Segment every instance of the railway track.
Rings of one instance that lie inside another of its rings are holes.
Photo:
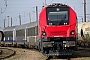
[[[15,53],[15,51],[11,49],[3,47],[0,47],[0,60],[2,59],[9,58],[9,57],[14,55]]]
[[[6,60],[11,60],[9,59],[14,60],[12,59],[16,60],[14,59],[19,60],[90,60],[90,48],[80,48],[79,46],[78,51],[76,51],[74,55],[70,56],[65,56],[51,57],[46,57],[42,54],[36,50],[32,49],[20,48],[19,48],[5,47],[4,48],[0,48],[0,50],[4,52],[1,58],[1,53],[0,56],[1,60],[2,59],[6,58]],[[13,50],[16,51],[13,53],[15,54],[13,57],[9,57],[13,55],[13,54],[12,54]],[[5,51],[6,51],[6,52],[5,53]],[[6,55],[7,54],[7,57]],[[8,56],[8,54],[9,54],[9,55]],[[7,58],[8,57],[10,58]],[[32,59],[29,59],[30,58]],[[8,51],[8,52],[7,52],[7,51]],[[9,52],[9,51],[10,51],[10,52]],[[11,51],[12,51],[12,52],[11,52]]]
[[[71,60],[71,58],[67,57],[49,57],[45,60]]]

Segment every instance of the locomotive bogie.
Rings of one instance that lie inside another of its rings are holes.
[[[46,40],[42,39],[41,38],[41,43],[40,47],[41,51],[44,55],[47,55],[50,56],[48,55],[53,56],[57,55],[55,56],[64,55],[72,55],[72,54],[74,50],[75,48],[76,50],[76,39],[74,38],[60,38],[56,37],[54,38],[48,38],[48,40],[44,39]]]

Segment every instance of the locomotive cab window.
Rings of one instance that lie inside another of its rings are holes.
[[[65,7],[55,8],[48,7],[47,10],[47,24],[50,25],[68,25],[69,23],[69,8]]]

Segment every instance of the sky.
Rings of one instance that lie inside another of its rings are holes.
[[[42,9],[42,5],[45,4],[45,0],[0,0],[0,28],[3,28],[4,26],[4,19],[5,21],[5,27],[8,27],[8,25],[11,26],[10,22],[11,24],[11,16],[12,18],[12,24],[13,26],[17,25],[21,25],[20,24],[19,14],[21,17],[21,24],[26,24],[30,22],[30,17],[31,15],[31,19],[32,23],[34,21],[36,21],[36,12],[35,14],[36,10],[35,12],[35,7],[38,6],[38,12],[39,14]],[[73,9],[73,11],[74,9],[77,14],[78,20],[78,22],[82,22],[82,18],[84,17],[84,9],[83,11],[84,7],[83,9],[84,3],[83,5],[84,1],[85,0],[46,0],[46,4],[49,5],[47,4],[58,3],[63,3],[68,5],[72,7]],[[90,4],[90,0],[86,0],[86,9],[87,7],[86,12],[87,16],[86,14],[87,20],[88,22],[90,19],[90,7],[89,9]],[[30,16],[29,14],[30,12]]]

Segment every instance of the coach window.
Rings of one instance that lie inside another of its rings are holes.
[[[25,34],[25,33],[24,29],[20,30],[17,30],[16,33],[17,36],[24,36]]]
[[[22,30],[18,30],[16,31],[16,35],[17,39],[21,40],[24,39],[25,39],[25,30],[23,28]]]
[[[35,36],[39,35],[38,34],[38,26],[35,26]]]
[[[27,36],[31,36],[31,32],[30,34],[31,30],[29,27],[27,30]]]
[[[35,27],[31,27],[33,28],[28,28],[27,31],[27,33],[28,31],[27,36],[35,36]]]
[[[5,33],[4,31],[5,39],[5,40],[9,40],[7,39],[12,40],[13,38],[13,31],[6,31]]]
[[[35,27],[33,27],[31,28],[32,34],[30,35],[35,36]]]

